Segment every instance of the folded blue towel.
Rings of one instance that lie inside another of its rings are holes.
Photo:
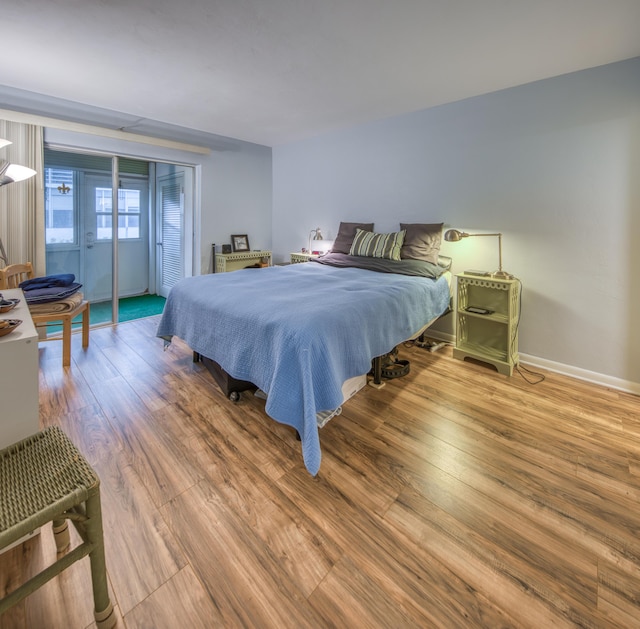
[[[29,291],[42,288],[61,287],[71,286],[75,280],[75,274],[56,274],[54,275],[44,276],[25,280],[19,284],[19,287],[25,291]]]
[[[80,283],[74,283],[68,286],[63,286],[39,288],[27,291],[24,293],[27,304],[35,304],[52,302],[64,299],[76,293],[82,286]]]

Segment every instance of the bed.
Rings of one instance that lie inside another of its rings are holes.
[[[386,354],[403,341],[414,338],[450,307],[450,284],[448,274],[442,266],[417,260],[384,260],[335,252],[309,263],[234,271],[230,273],[205,275],[182,279],[170,291],[156,334],[169,344],[173,336],[181,338],[193,351],[214,361],[234,379],[251,382],[266,394],[266,412],[271,418],[295,428],[300,436],[303,458],[307,470],[314,476],[320,468],[321,456],[317,414],[339,407],[343,401],[342,384],[349,379],[369,372],[373,358]]]

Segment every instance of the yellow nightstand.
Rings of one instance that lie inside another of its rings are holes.
[[[233,271],[248,267],[263,266],[271,266],[272,262],[272,251],[255,250],[257,251],[238,252],[227,254],[215,253],[215,272],[218,273]]]
[[[493,365],[499,373],[511,376],[514,368],[519,362],[518,347],[518,321],[519,317],[520,281],[516,279],[502,279],[476,276],[462,273],[457,275],[456,338],[453,356],[460,359],[470,357]]]

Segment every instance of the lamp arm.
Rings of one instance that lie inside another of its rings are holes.
[[[489,236],[498,237],[499,243],[499,271],[501,274],[503,270],[502,267],[502,233],[479,233],[477,234],[469,234],[469,236],[477,237],[478,236]]]

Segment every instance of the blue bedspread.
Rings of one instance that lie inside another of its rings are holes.
[[[231,377],[252,382],[267,393],[266,412],[277,421],[293,426],[300,434],[305,465],[311,474],[317,474],[322,459],[315,413],[337,408],[343,402],[341,387],[346,379],[369,372],[372,358],[385,354],[412,336],[430,321],[445,311],[449,303],[449,286],[444,276],[437,280],[352,268],[341,268],[308,263],[198,276],[181,280],[171,289],[156,335],[168,341],[174,335],[182,339],[195,351],[216,361]]]

